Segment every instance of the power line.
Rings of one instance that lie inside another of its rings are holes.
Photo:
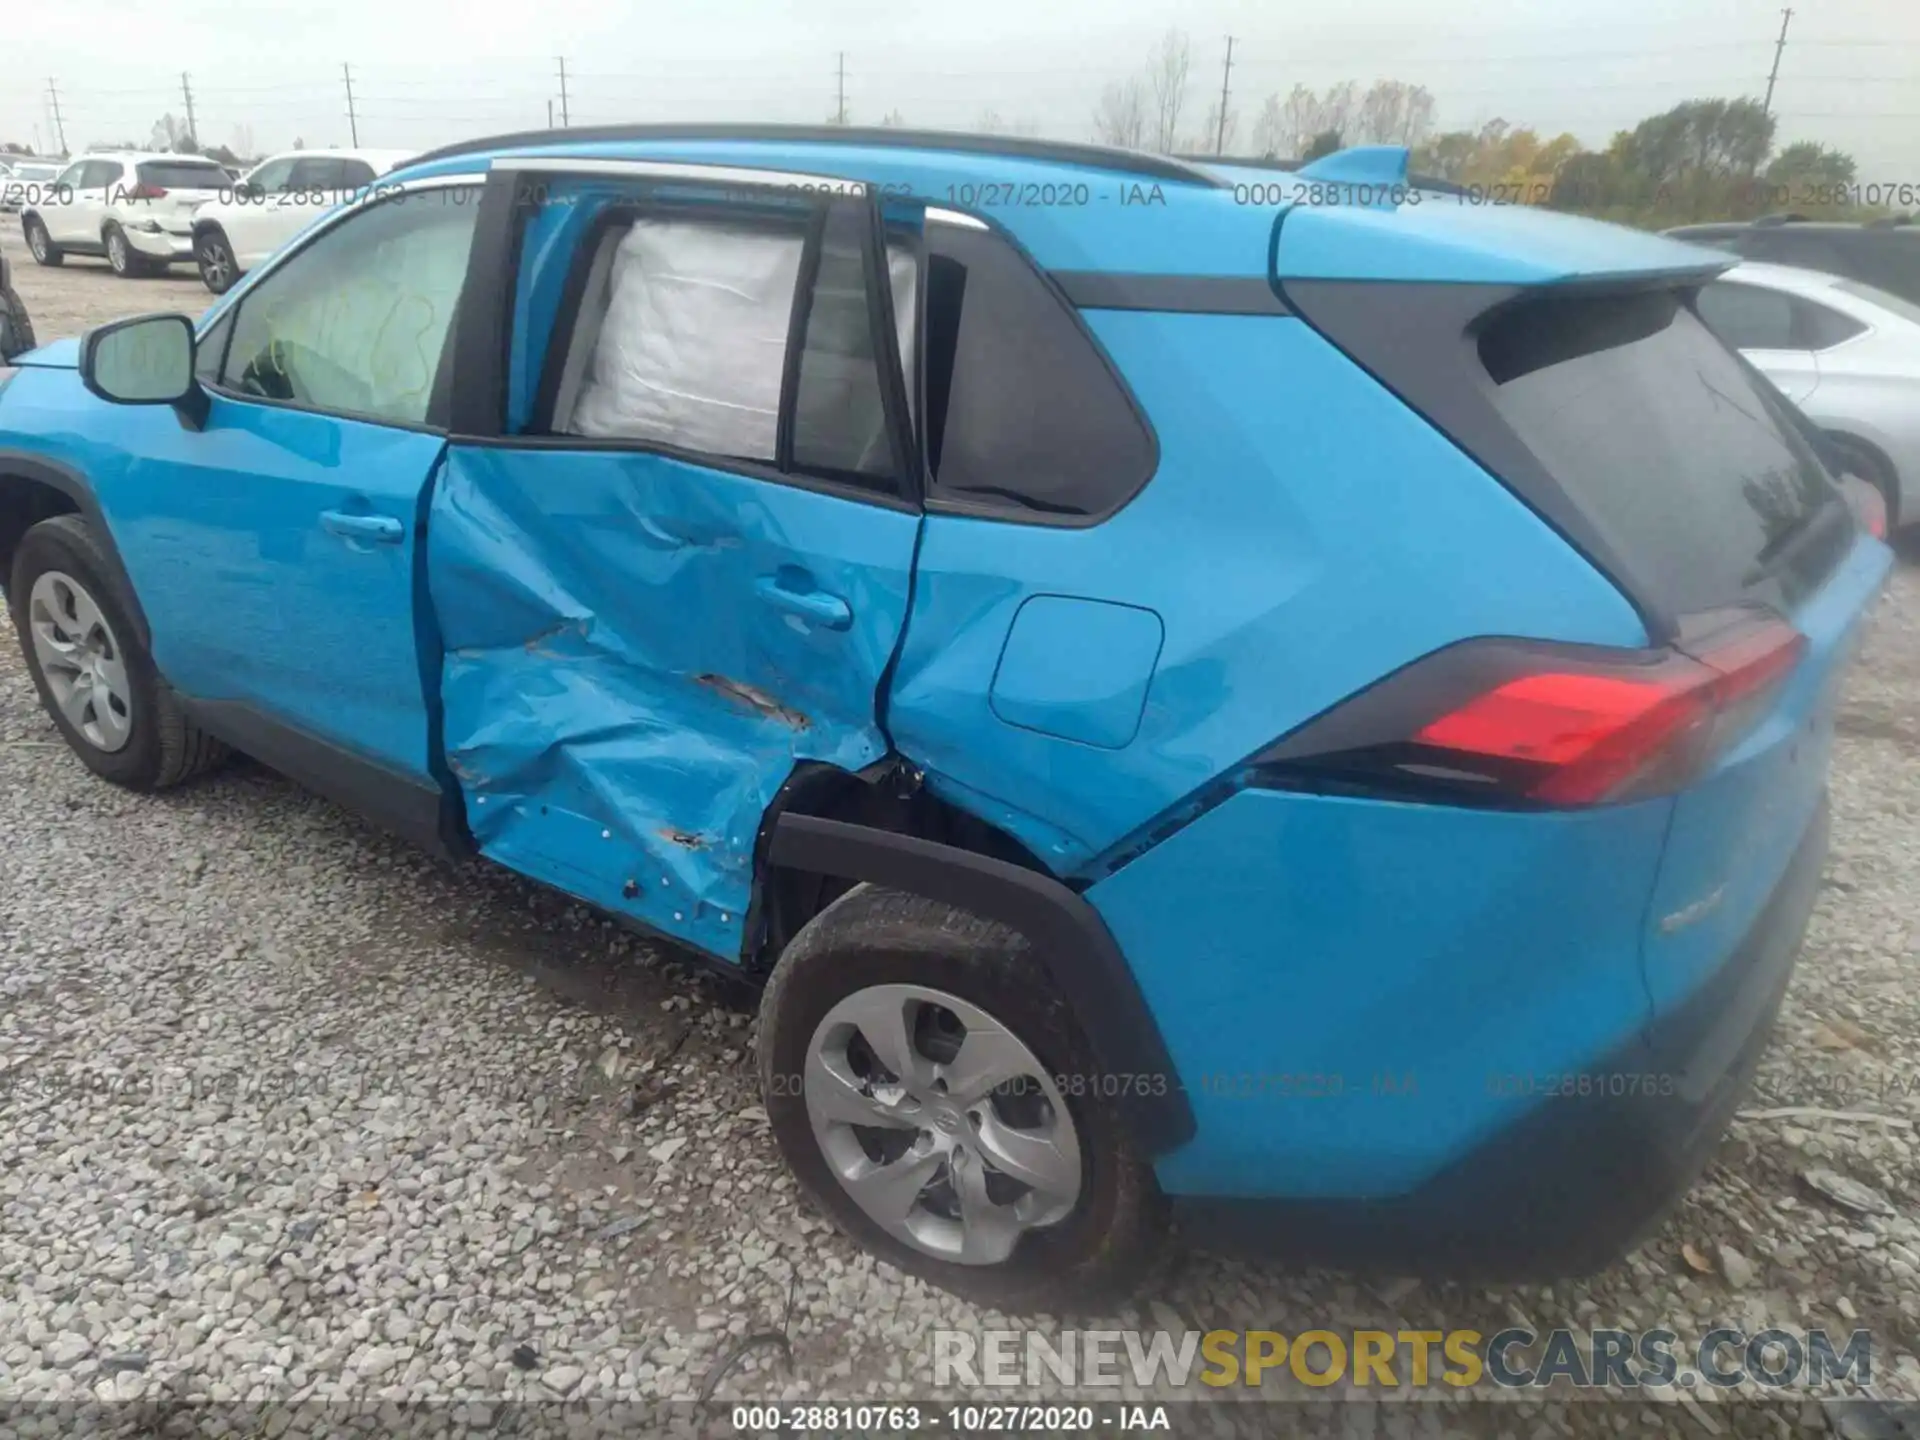
[[[1782,10],[1782,24],[1776,45],[1772,68],[1769,74],[1765,98],[1763,102],[1763,115],[1771,115],[1771,103],[1793,11],[1790,7]]]
[[[342,63],[342,72],[345,85],[347,111],[352,144],[357,148],[359,144],[357,129],[357,119],[350,67],[346,61]]]
[[[64,130],[64,123],[60,112],[59,95],[54,79],[49,76],[48,85],[48,93],[54,123],[61,153],[64,157],[69,153]]]

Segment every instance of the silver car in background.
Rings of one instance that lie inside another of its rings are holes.
[[[1853,280],[1808,270],[1748,261],[1736,266],[1703,289],[1698,305],[1702,318],[1784,392],[1828,437],[1850,471],[1874,483],[1885,497],[1890,528],[1920,524],[1920,306]]]

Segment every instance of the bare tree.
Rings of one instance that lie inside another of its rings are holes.
[[[1393,80],[1377,81],[1360,99],[1355,122],[1351,127],[1337,126],[1361,143],[1415,146],[1426,140],[1433,130],[1435,107],[1434,97],[1424,87]]]
[[[1238,114],[1231,107],[1227,111],[1224,126],[1221,122],[1219,104],[1217,100],[1211,103],[1204,118],[1201,132],[1192,148],[1196,154],[1231,154],[1237,136]]]
[[[989,107],[980,113],[973,126],[977,132],[987,134],[996,134],[1004,132],[1008,127],[996,108]]]
[[[1094,117],[1095,138],[1103,143],[1129,149],[1143,149],[1147,143],[1149,130],[1148,102],[1145,84],[1137,76],[1108,84],[1103,90]]]
[[[1277,94],[1269,94],[1263,101],[1252,130],[1252,146],[1257,155],[1264,158],[1279,158],[1288,147],[1289,138],[1281,102]]]
[[[1178,144],[1180,118],[1186,96],[1190,67],[1190,44],[1184,32],[1168,30],[1155,49],[1148,66],[1148,83],[1153,105],[1153,137],[1155,148],[1164,153],[1172,152]]]
[[[249,124],[243,123],[235,126],[232,132],[228,148],[235,154],[243,159],[250,160],[256,157],[258,153],[255,147],[254,134]]]
[[[149,149],[172,153],[195,153],[196,147],[195,140],[184,121],[169,113],[165,113],[152,127]]]
[[[1314,135],[1327,128],[1322,122],[1326,107],[1316,91],[1302,84],[1296,84],[1279,110],[1279,155],[1283,158],[1300,158]]]
[[[888,111],[879,122],[882,128],[904,128],[906,124],[905,118],[897,108]]]

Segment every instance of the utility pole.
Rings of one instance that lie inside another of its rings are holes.
[[[845,84],[845,52],[841,50],[838,54],[837,82],[836,124],[842,126],[847,124]]]
[[[1763,114],[1771,115],[1771,104],[1791,17],[1794,12],[1790,7],[1782,10],[1783,18],[1772,68],[1768,79],[1766,95],[1763,105]]]
[[[347,115],[349,120],[351,140],[354,146],[358,147],[357,116],[351,81],[350,66],[344,61],[342,67],[346,95]]]
[[[187,135],[193,142],[197,150],[199,144],[192,92],[188,73],[183,71],[181,76],[187,120]]]
[[[1218,115],[1215,156],[1221,156],[1224,150],[1224,134],[1226,125],[1230,75],[1232,64],[1234,38],[1230,34],[1226,39],[1227,45],[1220,104]]]
[[[547,129],[553,129],[553,102],[550,97],[546,102],[547,114]]]
[[[64,160],[69,153],[65,137],[63,120],[59,108],[59,97],[54,79],[50,77],[48,81],[48,94],[61,156]]]
[[[558,57],[561,112],[561,124],[562,128],[570,127],[570,120],[567,85],[566,63],[564,57]]]

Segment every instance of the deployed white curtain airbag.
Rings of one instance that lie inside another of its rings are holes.
[[[616,245],[609,277],[609,299],[577,403],[565,425],[569,432],[593,438],[645,439],[698,451],[769,461],[774,458],[782,376],[803,237],[761,227],[666,218],[637,220]]]

